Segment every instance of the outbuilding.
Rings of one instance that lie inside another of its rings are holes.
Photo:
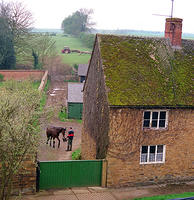
[[[68,118],[71,119],[82,119],[83,101],[83,91],[82,93],[83,87],[83,83],[68,83],[68,95],[67,104]]]
[[[88,69],[88,64],[79,64],[78,67],[78,72],[79,80],[80,82],[84,82],[85,81]]]

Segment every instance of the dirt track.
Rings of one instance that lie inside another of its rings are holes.
[[[81,139],[81,134],[82,124],[79,123],[75,121],[69,122],[61,122],[58,118],[58,113],[62,107],[62,106],[66,106],[67,88],[67,84],[68,83],[64,82],[64,77],[65,76],[53,74],[55,75],[51,75],[51,82],[49,90],[47,93],[47,102],[45,108],[46,109],[50,107],[50,108],[54,109],[54,116],[50,122],[43,123],[42,128],[40,145],[38,155],[38,160],[42,161],[51,160],[71,160],[71,155],[73,151],[80,147]],[[75,134],[73,142],[73,146],[72,151],[64,151],[66,150],[67,142],[63,142],[62,139],[62,134],[60,134],[60,139],[61,143],[59,148],[57,148],[58,142],[56,139],[56,147],[54,148],[46,144],[46,133],[45,131],[47,126],[51,126],[49,125],[54,126],[66,127],[68,132],[69,128],[69,127],[73,127]]]

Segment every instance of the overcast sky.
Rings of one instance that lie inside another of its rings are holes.
[[[33,14],[36,28],[60,28],[62,20],[77,10],[81,8],[93,9],[94,13],[92,16],[92,21],[96,22],[96,28],[101,29],[126,29],[145,30],[160,31],[164,31],[165,17],[163,16],[156,16],[152,14],[170,15],[171,11],[171,7],[172,1],[170,0],[21,0]],[[178,17],[183,19],[183,32],[194,33],[194,0],[174,0],[174,17]],[[11,0],[3,0],[7,2]]]

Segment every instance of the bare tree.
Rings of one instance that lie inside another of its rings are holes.
[[[28,39],[30,31],[32,28],[33,22],[34,24],[32,13],[28,10],[26,8],[24,4],[20,2],[14,1],[7,3],[6,3],[3,1],[1,1],[0,4],[0,17],[5,18],[8,23],[12,33],[14,41],[14,46],[16,54],[17,55],[21,53],[21,52],[25,52],[25,48],[26,42]]]
[[[31,30],[31,28],[34,22],[33,19],[31,12],[27,10],[25,6],[20,2],[16,2],[4,3],[3,0],[0,4],[0,16],[6,18],[7,18],[9,24],[15,39],[17,41],[18,38],[22,35],[29,33],[29,30]]]
[[[30,45],[34,52],[36,52],[37,55],[41,64],[41,65],[45,65],[46,59],[46,58],[55,56],[57,55],[56,50],[55,42],[56,42],[51,36],[43,34],[35,34],[33,38],[30,42],[31,43]]]

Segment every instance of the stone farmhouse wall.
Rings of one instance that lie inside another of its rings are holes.
[[[12,79],[17,80],[23,80],[28,79],[37,80],[41,80],[45,72],[44,70],[0,70],[0,75],[1,73],[4,77],[4,80],[8,80]]]
[[[126,108],[120,109],[112,108],[110,111],[110,120],[109,143],[108,152],[106,158],[108,162],[107,186],[143,185],[157,183],[194,180],[194,131],[193,110],[189,109],[173,109],[169,110],[168,121],[168,127],[164,130],[143,130],[142,126],[143,114],[144,109],[132,109]],[[140,164],[140,149],[142,145],[166,145],[165,163],[159,164],[160,163],[150,164]]]
[[[86,77],[90,80],[86,81],[84,90],[83,103],[84,107],[83,108],[83,119],[82,142],[81,146],[82,152],[82,159],[88,159],[105,158],[108,142],[108,134],[109,126],[108,128],[109,120],[109,111],[106,94],[105,90],[104,75],[101,65],[102,65],[100,58],[100,54],[97,42],[93,51],[93,58],[91,61],[89,69],[90,76]],[[96,91],[95,93],[92,91]],[[98,76],[95,75],[98,74]]]

